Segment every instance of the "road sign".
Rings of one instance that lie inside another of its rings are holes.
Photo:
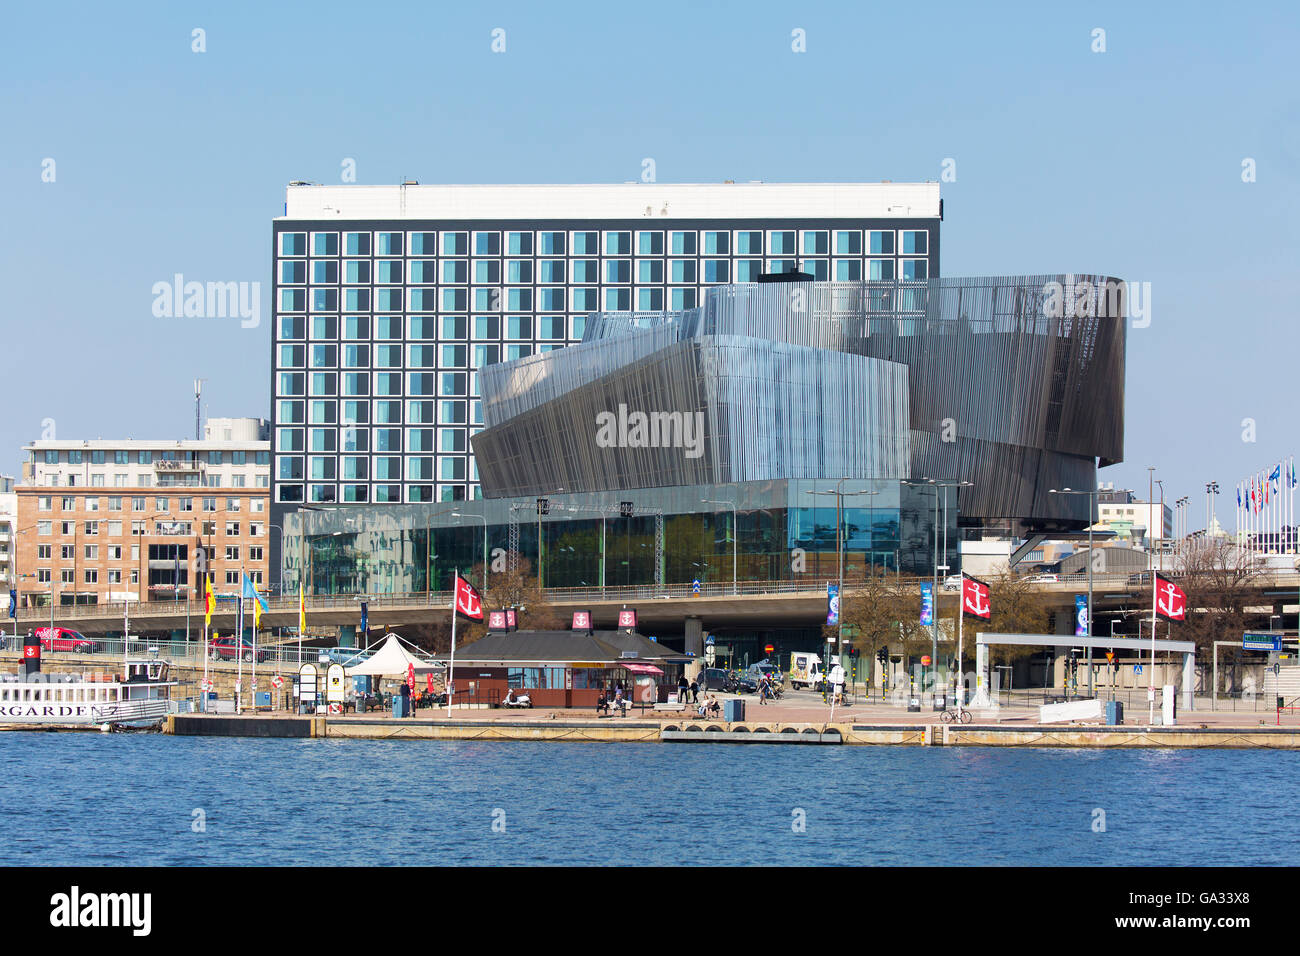
[[[1244,632],[1243,637],[1243,649],[1274,651],[1281,651],[1282,634],[1268,632]]]
[[[764,648],[766,654],[771,655],[775,649],[774,645],[770,644],[766,644]]]
[[[1143,674],[1143,668],[1140,663],[1135,666],[1134,674]]]
[[[283,686],[283,677],[277,675],[272,678],[271,682],[272,686],[279,690]]]
[[[1113,664],[1114,662],[1115,656],[1114,652],[1106,651],[1106,657],[1108,662]]]
[[[213,687],[213,682],[209,679],[204,679],[200,682],[201,690],[206,692],[211,691]]]
[[[931,657],[928,655],[923,655],[921,659],[922,666],[926,667],[930,666],[931,662]]]
[[[700,594],[701,590],[701,583],[698,579],[694,579],[692,583],[692,594]]]

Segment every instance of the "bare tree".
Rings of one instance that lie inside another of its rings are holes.
[[[1219,539],[1202,540],[1189,543],[1180,555],[1176,583],[1185,591],[1187,598],[1186,620],[1173,624],[1173,634],[1197,644],[1198,656],[1209,657],[1214,640],[1239,641],[1248,624],[1247,606],[1259,602],[1258,583],[1266,568],[1261,558],[1227,540]]]

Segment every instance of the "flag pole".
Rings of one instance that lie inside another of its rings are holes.
[[[236,713],[242,713],[242,661],[243,655],[242,642],[244,627],[244,600],[242,590],[238,598],[237,631],[234,644],[237,658],[236,705]]]
[[[1158,576],[1153,569],[1152,576],[1152,615],[1151,620],[1152,632],[1151,657],[1149,681],[1149,725],[1154,724],[1154,704],[1155,700],[1154,675],[1156,648],[1156,621],[1157,599],[1157,586]]]
[[[452,697],[454,682],[454,660],[456,644],[456,629],[457,619],[456,596],[456,583],[459,578],[459,571],[457,567],[454,575],[453,584],[452,628],[451,647],[446,683],[447,701],[447,717],[451,718],[452,706]]]
[[[965,603],[964,596],[964,581],[965,575],[963,574],[962,588],[959,594],[959,631],[957,655],[955,688],[957,697],[957,710],[959,715],[964,703],[962,689],[962,652],[964,644],[964,607]]]

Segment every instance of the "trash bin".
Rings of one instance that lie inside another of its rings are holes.
[[[399,695],[394,695],[392,699],[392,716],[395,718],[402,718],[406,716],[403,705],[406,698]]]
[[[1123,702],[1116,700],[1105,702],[1105,721],[1106,725],[1114,726],[1123,724]]]
[[[727,699],[722,702],[723,706],[723,719],[729,722],[745,720],[745,701],[742,699]]]
[[[255,695],[255,707],[262,707],[270,709],[271,705],[272,695],[270,691],[258,691]]]

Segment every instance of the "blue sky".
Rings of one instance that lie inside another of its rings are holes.
[[[1234,482],[1297,448],[1293,369],[1300,361],[1300,226],[1300,94],[1295,83],[1300,17],[1295,4],[971,4],[757,3],[240,3],[25,4],[9,8],[0,40],[4,132],[0,139],[0,268],[7,294],[1,320],[0,472],[18,473],[22,446],[52,418],[60,438],[191,436],[193,378],[204,377],[207,414],[269,416],[270,227],[290,179],[338,182],[343,159],[356,159],[357,182],[618,182],[640,178],[642,158],[654,158],[659,182],[939,180],[944,159],[956,160],[957,181],[944,184],[943,275],[1095,271],[1151,284],[1151,326],[1129,331],[1125,464],[1101,471],[1102,480],[1146,490],[1148,464],[1165,480],[1166,500],[1192,495],[1191,529],[1203,523],[1204,482],[1221,482],[1220,518],[1230,518]],[[151,286],[179,272],[192,279],[263,283],[262,325],[252,330],[231,319],[155,319]],[[505,29],[506,52],[491,52],[492,29]],[[191,52],[193,29],[206,31],[206,53]],[[1257,182],[1242,182],[1243,159],[1256,161]],[[791,52],[794,29],[806,31],[806,53]],[[1105,53],[1092,52],[1094,28],[1105,29]],[[55,160],[55,182],[41,182],[44,159]],[[1255,442],[1241,440],[1245,418],[1255,420]]]

